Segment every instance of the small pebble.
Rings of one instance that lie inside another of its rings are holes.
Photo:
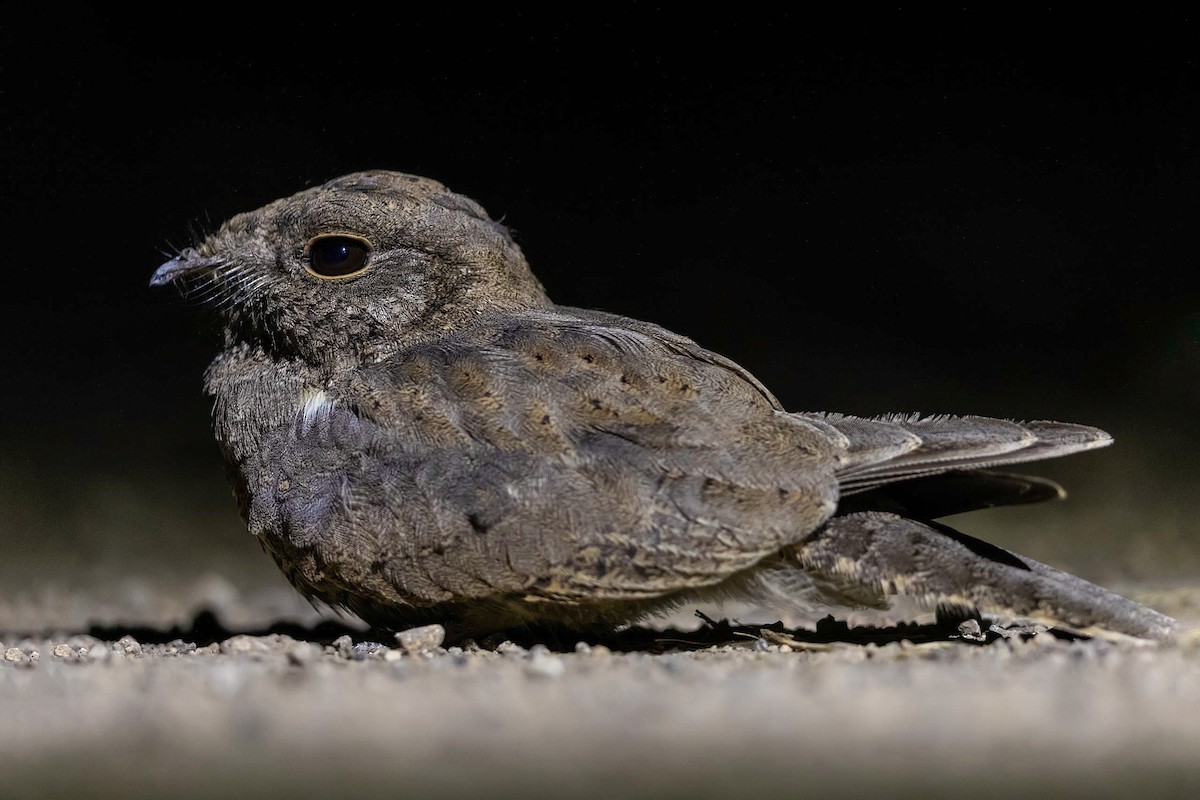
[[[434,651],[441,646],[445,639],[445,630],[443,626],[438,624],[433,624],[400,631],[395,634],[395,639],[405,651],[413,655],[421,653]]]
[[[971,641],[986,641],[986,635],[982,633],[982,629],[977,620],[973,619],[968,619],[959,624],[958,629],[958,637]]]
[[[290,664],[297,666],[305,666],[317,660],[324,653],[324,649],[320,645],[309,642],[298,642],[287,651],[287,657]]]
[[[565,664],[561,658],[550,653],[544,645],[537,644],[529,652],[529,660],[526,666],[526,672],[532,676],[547,678],[560,678],[565,672]]]
[[[351,636],[347,635],[343,635],[332,641],[332,646],[340,657],[348,659],[353,658],[353,641]]]
[[[379,658],[383,658],[388,648],[381,644],[376,642],[361,642],[353,645],[351,652],[351,657],[355,660],[364,660],[373,656]]]
[[[117,641],[114,646],[114,650],[127,656],[138,657],[143,654],[142,648],[139,642],[133,636],[127,635]]]
[[[1049,629],[1045,626],[1037,623],[1023,623],[1021,624],[1012,624],[1003,626],[998,624],[991,624],[988,629],[994,633],[998,634],[1006,639],[1022,635],[1035,636],[1045,632]]]
[[[258,637],[245,634],[239,634],[222,641],[219,646],[220,652],[231,655],[254,653],[265,653],[271,650],[269,643],[262,637]]]
[[[495,649],[496,652],[505,656],[525,656],[528,652],[525,648],[510,641],[506,640],[498,645]]]

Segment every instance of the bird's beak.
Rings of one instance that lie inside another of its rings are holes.
[[[218,263],[218,259],[203,257],[193,248],[188,247],[181,251],[177,256],[162,264],[154,273],[150,282],[150,287],[159,287],[183,278],[189,277],[206,270],[210,269]]]

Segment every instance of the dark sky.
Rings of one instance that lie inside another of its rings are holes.
[[[1109,427],[1136,452],[1168,452],[1185,465],[1168,478],[1195,487],[1189,454],[1200,442],[1194,411],[1200,401],[1200,294],[1194,232],[1200,217],[1199,91],[1195,24],[1186,18],[1083,20],[1074,12],[1040,10],[1029,15],[861,9],[839,19],[790,14],[711,18],[639,4],[630,10],[566,19],[508,9],[479,18],[460,8],[394,22],[366,14],[264,23],[204,11],[151,27],[144,15],[74,10],[69,18],[13,19],[0,32],[0,89],[8,291],[0,303],[3,376],[0,471],[10,494],[35,486],[41,500],[70,505],[76,487],[110,475],[217,474],[199,378],[217,343],[200,314],[145,286],[160,260],[230,215],[349,171],[385,167],[426,175],[476,199],[512,227],[554,299],[656,320],[746,364],[790,406],[870,413],[911,410],[1075,419]]]

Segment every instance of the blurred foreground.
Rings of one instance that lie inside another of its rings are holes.
[[[1200,789],[1200,646],[1193,629],[1172,646],[1137,646],[1095,641],[1062,642],[1047,634],[977,646],[962,642],[784,648],[761,641],[692,652],[620,653],[585,645],[565,654],[504,644],[496,649],[404,649],[395,641],[367,645],[359,635],[315,642],[286,635],[233,636],[220,643],[107,641],[81,635],[4,641],[0,673],[0,706],[8,733],[0,741],[4,797],[342,796],[371,791],[379,796],[600,797],[928,796],[1012,797],[1020,795],[1194,797]],[[1197,594],[1176,600],[1196,611]]]

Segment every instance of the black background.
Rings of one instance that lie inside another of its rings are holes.
[[[745,364],[793,408],[870,413],[911,410],[1086,421],[1114,432],[1119,447],[1046,468],[1073,481],[1115,543],[1072,541],[1060,549],[1111,555],[1104,566],[1076,560],[1093,574],[1172,574],[1196,569],[1200,372],[1200,292],[1193,233],[1200,209],[1198,45],[1188,18],[1088,19],[1071,12],[988,13],[858,9],[842,17],[761,13],[718,18],[638,4],[624,10],[569,18],[516,10],[424,12],[392,20],[350,13],[264,20],[204,9],[172,21],[97,11],[8,21],[2,32],[3,255],[7,289],[1,301],[0,561],[29,578],[42,567],[67,585],[95,568],[193,570],[221,564],[216,552],[273,570],[241,532],[209,435],[200,377],[218,342],[201,314],[146,286],[158,263],[231,215],[350,171],[381,167],[428,175],[473,198],[512,228],[553,299],[657,321]]]

